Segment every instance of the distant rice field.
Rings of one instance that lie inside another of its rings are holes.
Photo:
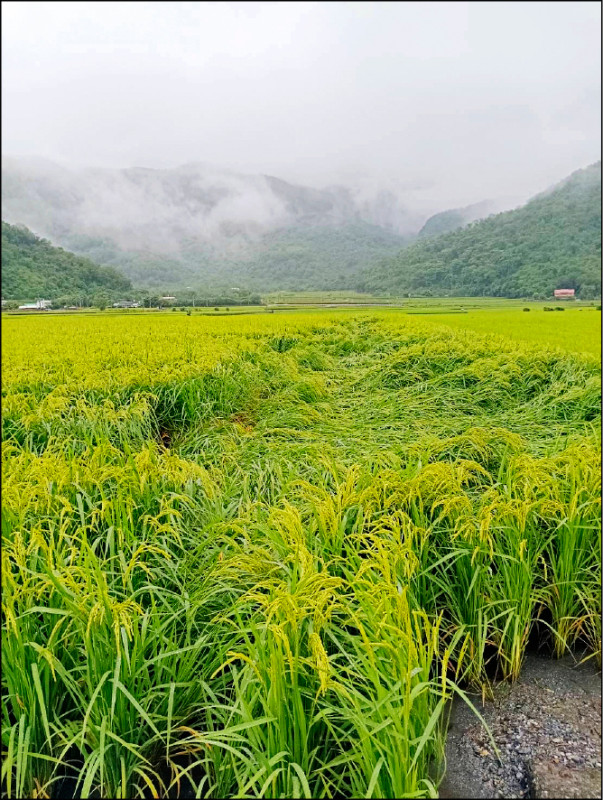
[[[505,309],[471,310],[462,315],[438,314],[430,314],[426,319],[435,324],[443,324],[453,329],[468,329],[484,334],[498,334],[520,342],[537,344],[573,352],[601,353],[601,312],[594,307],[574,308],[565,308],[563,312],[556,311],[544,312],[542,304],[533,305],[525,304],[531,311],[525,312],[520,309]]]
[[[7,797],[113,797],[437,797],[445,736],[447,703],[468,688],[490,694],[494,680],[516,680],[530,639],[553,657],[579,650],[601,662],[600,358],[595,343],[601,313],[587,309],[558,312],[509,310],[423,317],[392,310],[278,312],[226,317],[176,314],[3,317],[2,716],[2,794]]]

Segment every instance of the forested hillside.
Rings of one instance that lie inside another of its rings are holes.
[[[14,226],[2,221],[2,295],[3,299],[33,300],[39,298],[53,299],[62,295],[70,295],[77,291],[88,292],[96,290],[117,291],[128,289],[131,285],[130,281],[113,269],[99,266],[89,260],[54,246],[44,239],[39,238],[24,226]]]
[[[544,194],[538,195],[522,207],[472,223],[462,229],[419,241],[404,249],[395,258],[385,260],[364,272],[359,288],[375,291],[389,291],[396,294],[529,297],[550,296],[555,288],[574,288],[584,299],[599,296],[601,291],[601,162],[576,172]]]
[[[192,237],[183,238],[178,254],[161,256],[147,251],[123,252],[110,240],[79,235],[67,238],[67,246],[99,263],[111,265],[125,272],[137,286],[150,289],[179,289],[189,285],[218,290],[241,286],[257,291],[349,289],[365,266],[386,257],[393,257],[407,243],[405,238],[389,230],[360,221],[338,226],[326,225],[304,225],[288,226],[264,234],[258,239],[244,239],[238,251],[221,251],[215,244]]]
[[[392,257],[406,241],[397,234],[371,224],[359,222],[338,227],[325,226],[288,228],[266,235],[249,260],[235,265],[244,284],[261,291],[280,290],[304,291],[309,290],[347,289],[353,284],[356,277],[367,264],[384,257]]]

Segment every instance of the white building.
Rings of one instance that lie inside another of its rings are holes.
[[[49,300],[40,299],[33,303],[26,304],[19,306],[19,310],[46,310],[50,308],[53,302]]]

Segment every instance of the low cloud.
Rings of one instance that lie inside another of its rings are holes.
[[[234,173],[265,174],[320,188],[343,183],[359,196],[372,189],[394,193],[408,207],[425,213],[502,196],[529,196],[600,157],[600,4],[591,2],[521,3],[477,2],[342,3],[168,3],[24,2],[3,2],[3,148],[6,155],[35,155],[75,166],[174,168],[190,162],[203,162]],[[265,218],[281,212],[259,187],[251,210],[234,194],[231,198],[234,216],[250,214]],[[216,210],[213,221],[219,226],[222,212]],[[135,219],[138,211],[129,207],[125,211]]]

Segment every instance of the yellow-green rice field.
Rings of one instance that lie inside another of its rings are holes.
[[[179,314],[14,317],[2,320],[3,418],[2,794],[7,797],[113,797],[438,797],[448,700],[472,688],[488,694],[494,682],[516,680],[530,646],[556,657],[573,650],[600,661],[600,359],[596,345],[601,313],[593,309],[554,312],[510,310],[423,317],[388,309],[205,317]]]
[[[530,312],[517,309],[496,308],[485,310],[472,310],[464,314],[433,314],[425,318],[435,324],[443,324],[456,330],[461,329],[473,330],[481,334],[496,334],[511,338],[516,341],[535,344],[551,348],[558,348],[576,353],[584,352],[596,355],[601,353],[601,312],[594,307],[573,308],[560,306],[549,312],[543,310],[543,304],[526,305]]]

